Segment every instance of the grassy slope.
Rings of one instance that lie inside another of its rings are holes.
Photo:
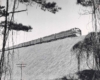
[[[73,55],[74,53],[72,55],[71,50],[72,46],[76,43],[84,38],[84,36],[80,36],[80,37],[67,38],[54,41],[46,43],[39,44],[32,46],[24,47],[19,49],[15,49],[14,52],[15,53],[14,56],[14,67],[13,71],[14,69],[14,75],[15,73],[14,77],[17,78],[13,80],[17,80],[20,79],[20,68],[18,68],[16,64],[22,63],[27,65],[23,69],[23,80],[44,80],[57,78],[73,73],[77,71],[77,61],[75,55]],[[82,66],[83,68],[85,67],[83,66]]]

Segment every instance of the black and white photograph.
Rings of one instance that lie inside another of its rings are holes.
[[[100,80],[100,0],[0,0],[0,80]]]

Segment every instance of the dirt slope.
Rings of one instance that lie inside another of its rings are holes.
[[[21,71],[19,67],[16,66],[19,66],[15,64],[19,64],[21,63],[26,64],[26,67],[23,68],[23,80],[46,80],[62,77],[66,75],[71,74],[77,71],[77,60],[74,54],[76,53],[72,53],[71,50],[72,46],[79,41],[85,38],[83,37],[85,36],[81,36],[79,37],[73,37],[62,39],[61,39],[54,41],[46,43],[39,44],[31,46],[21,48],[17,49],[14,50],[14,54],[13,65],[14,63],[13,74],[14,75],[13,78],[15,80],[19,80],[21,75],[20,76],[21,72],[19,71]],[[85,65],[85,64],[80,68],[84,69],[88,67],[84,67]],[[11,49],[10,52],[12,52]],[[9,51],[5,52],[8,53],[8,52]]]

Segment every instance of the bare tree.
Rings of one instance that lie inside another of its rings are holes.
[[[95,30],[95,32],[92,32],[87,35],[86,35],[85,39],[84,39],[81,41],[80,41],[73,46],[72,51],[73,51],[78,54],[75,55],[77,55],[78,63],[78,70],[80,70],[80,63],[84,57],[85,55],[87,63],[89,58],[92,54],[93,58],[94,70],[96,70],[100,71],[100,32],[98,32],[99,30],[98,31],[100,24],[100,16],[99,18],[100,14],[100,6],[99,8],[100,4],[100,0],[77,0],[77,4],[80,4],[85,7],[91,7],[92,11],[90,12],[92,15],[92,21],[93,25],[91,26],[94,26]],[[91,80],[95,80],[97,79],[93,79]],[[88,65],[90,65],[89,63]],[[98,75],[100,75],[99,73]]]

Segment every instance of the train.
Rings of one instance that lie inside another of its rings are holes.
[[[72,29],[58,33],[53,34],[45,37],[36,39],[31,41],[19,44],[9,48],[4,49],[7,50],[9,50],[18,48],[25,47],[38,44],[42,43],[49,42],[56,40],[65,38],[70,37],[75,37],[83,35],[81,34],[81,30],[78,28],[72,28]]]

